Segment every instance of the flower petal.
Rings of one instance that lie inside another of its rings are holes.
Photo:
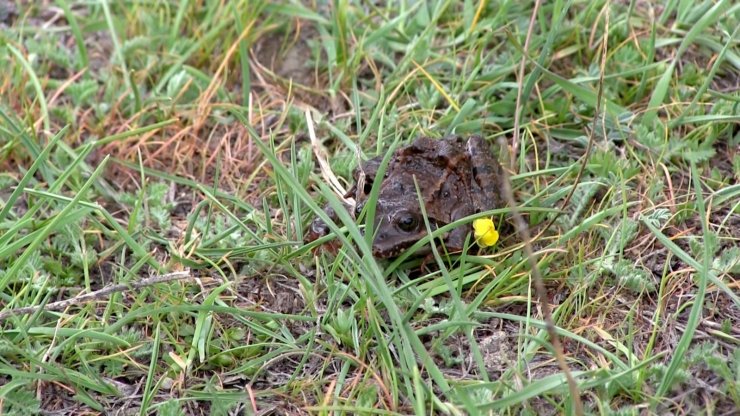
[[[491,218],[481,218],[473,221],[474,234],[477,242],[481,247],[493,246],[498,241],[499,235]]]

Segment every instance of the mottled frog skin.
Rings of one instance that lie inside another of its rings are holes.
[[[419,138],[409,145],[399,148],[392,156],[381,182],[375,210],[374,226],[373,255],[377,258],[388,258],[395,257],[425,236],[427,232],[419,202],[420,195],[427,213],[432,230],[478,212],[499,208],[503,206],[500,194],[502,176],[501,167],[492,155],[490,146],[479,135],[464,139],[458,136],[451,136],[443,139]],[[355,218],[359,215],[367,201],[374,182],[378,180],[377,172],[383,157],[378,157],[362,163],[354,173],[355,185],[346,196],[353,196],[357,204],[352,211]],[[470,226],[460,226],[442,237],[448,251],[461,251]],[[311,241],[329,233],[329,228],[318,218],[311,224],[306,240]],[[336,217],[332,211],[328,209],[330,216]],[[416,191],[417,184],[420,194]]]

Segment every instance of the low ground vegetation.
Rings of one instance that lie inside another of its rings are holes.
[[[367,2],[230,1],[102,2],[0,1],[0,414],[559,414],[579,411],[547,331],[530,259],[542,277],[564,357],[586,414],[732,414],[740,405],[739,299],[740,253],[740,5],[733,1],[491,1]],[[483,249],[471,241],[465,252],[449,256],[441,249],[423,264],[414,255],[380,263],[372,258],[360,224],[345,220],[334,252],[303,241],[307,226],[327,202],[339,202],[335,187],[349,187],[358,161],[380,155],[419,136],[441,136],[481,134],[494,145],[509,176],[516,205],[534,237],[529,258],[508,206],[494,217],[503,232],[495,246]]]

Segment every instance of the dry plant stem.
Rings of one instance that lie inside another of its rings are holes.
[[[524,250],[528,260],[531,270],[532,279],[534,283],[536,295],[541,308],[549,338],[554,349],[557,361],[567,380],[570,394],[571,394],[574,406],[574,414],[578,416],[583,415],[583,408],[578,387],[572,375],[565,359],[563,349],[556,331],[551,312],[546,288],[539,270],[539,266],[533,251],[530,238],[531,236],[527,225],[517,207],[513,194],[508,174],[504,171],[505,180],[503,182],[504,195],[511,210],[512,215],[515,221],[515,226],[520,238],[524,243]],[[502,146],[506,144],[502,136],[499,140]]]
[[[595,139],[595,133],[599,116],[604,117],[601,113],[601,104],[603,97],[603,91],[605,67],[607,52],[607,37],[605,34],[602,39],[601,52],[600,69],[599,80],[597,90],[597,98],[595,108],[595,114],[593,119],[593,123],[583,160],[576,177],[573,186],[563,201],[561,207],[539,232],[535,238],[535,240],[539,239],[554,223],[564,211],[565,207],[569,204],[585,171],[593,146]],[[609,14],[607,10],[605,17],[605,33],[609,33]],[[609,7],[609,3],[604,7]],[[604,123],[602,119],[602,127]]]
[[[137,289],[162,283],[189,278],[191,275],[189,271],[181,271],[152,277],[133,282],[108,286],[102,289],[74,297],[66,300],[50,303],[46,305],[18,308],[0,312],[0,322],[12,316],[26,315],[34,313],[41,309],[48,311],[57,311],[62,310],[72,305],[100,299],[114,293]]]
[[[542,309],[547,330],[556,354],[556,358],[560,367],[567,379],[570,391],[574,404],[574,411],[576,415],[583,415],[583,409],[577,385],[565,361],[563,350],[556,332],[545,287],[531,245],[529,229],[518,210],[508,177],[504,182],[504,194],[512,211],[517,231],[524,242],[524,250],[531,268],[537,296]],[[586,151],[573,187],[567,196],[562,206],[565,207],[571,199],[584,172],[594,143],[598,117],[601,115],[601,104],[603,97],[603,90],[605,66],[607,54],[607,35],[609,28],[609,15],[608,10],[605,16],[605,28],[601,48],[600,72],[593,125]],[[552,225],[562,211],[561,209],[547,224],[539,234],[537,239]],[[515,120],[514,132],[516,136],[519,129],[517,117]],[[522,77],[520,76],[519,81],[521,85]],[[517,107],[516,115],[520,114]],[[503,142],[502,138],[498,139]]]
[[[510,158],[510,166],[513,171],[515,166],[514,163],[520,142],[519,131],[521,110],[522,88],[522,84],[524,76],[525,64],[527,60],[528,50],[535,25],[535,19],[542,0],[536,0],[530,19],[529,25],[523,49],[523,55],[520,64],[518,76],[518,87],[514,118],[514,128]]]
[[[556,331],[551,312],[547,293],[531,243],[531,236],[527,225],[518,209],[514,198],[509,179],[504,171],[504,195],[511,209],[517,231],[524,244],[524,250],[529,263],[537,297],[539,301],[549,337],[553,346],[558,364],[566,377],[574,408],[574,414],[583,415],[583,408],[578,387],[576,382],[572,375],[565,359],[563,349]],[[599,81],[593,128],[591,132],[583,163],[580,168],[574,186],[569,193],[563,206],[570,200],[583,174],[593,146],[597,120],[601,111],[601,103],[603,94],[604,68],[606,59],[607,37],[609,25],[609,14],[607,9],[605,21],[605,28],[603,38]],[[519,140],[521,94],[525,63],[528,53],[529,42],[533,28],[536,14],[540,1],[536,1],[524,47],[518,82],[519,86],[515,111],[514,136],[512,143],[512,152],[511,163],[513,168]],[[542,231],[547,230],[554,222],[557,217],[557,213]],[[500,137],[499,141],[505,146],[504,140]]]
[[[347,192],[341,184],[336,176],[333,172],[329,164],[325,153],[322,149],[321,145],[315,133],[314,126],[310,110],[306,109],[305,114],[306,122],[313,152],[319,164],[321,173],[324,179],[332,188],[337,195],[346,203],[350,203],[354,204],[354,201],[350,201],[346,198],[344,196]]]

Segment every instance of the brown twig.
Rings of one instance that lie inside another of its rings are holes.
[[[579,416],[583,414],[583,410],[578,387],[565,360],[563,349],[556,331],[555,325],[553,321],[547,293],[531,243],[531,235],[527,225],[518,209],[516,204],[508,175],[503,169],[505,178],[503,182],[503,191],[508,204],[511,208],[511,212],[514,219],[516,228],[520,238],[524,243],[524,250],[530,265],[532,278],[535,286],[535,290],[542,312],[550,340],[555,352],[556,358],[559,366],[567,378],[570,393],[572,397],[574,405],[574,413]],[[503,136],[498,139],[504,141]]]
[[[561,209],[557,211],[553,217],[547,222],[545,226],[541,228],[535,239],[536,240],[543,236],[565,210],[570,201],[573,196],[582,177],[585,172],[595,140],[595,134],[597,127],[597,121],[601,112],[601,104],[603,97],[603,90],[605,67],[607,52],[607,36],[609,29],[609,14],[607,10],[605,17],[605,33],[602,42],[599,80],[597,90],[597,98],[595,108],[595,115],[593,119],[592,131],[590,132],[586,150],[583,157],[583,162],[580,166],[572,188],[570,190],[561,204]],[[602,129],[604,124],[602,120]]]
[[[26,315],[34,313],[42,309],[46,311],[57,311],[62,310],[74,304],[78,304],[100,299],[111,294],[128,290],[133,290],[157,284],[162,283],[189,278],[191,275],[189,271],[181,271],[162,275],[156,276],[132,282],[107,286],[102,289],[81,295],[68,299],[47,304],[48,305],[32,306],[13,309],[0,312],[0,322],[12,316]]]
[[[504,195],[511,209],[517,231],[524,244],[524,250],[531,268],[531,272],[537,297],[539,301],[549,337],[553,346],[558,364],[566,377],[573,402],[575,415],[583,415],[583,407],[578,387],[576,382],[572,375],[565,359],[564,352],[555,328],[545,285],[539,270],[539,266],[532,248],[529,229],[517,207],[508,177],[506,172],[504,172],[505,179],[503,185]],[[572,196],[584,172],[593,146],[597,122],[601,112],[601,102],[603,98],[603,90],[609,23],[608,9],[605,14],[605,27],[602,44],[600,68],[600,73],[593,125],[583,162],[579,170],[574,186],[569,193],[563,206],[564,208]],[[519,76],[519,92],[515,109],[514,134],[512,142],[513,155],[511,160],[512,166],[519,142],[520,108],[524,66],[528,51],[530,37],[539,1],[535,5],[525,44]],[[553,224],[559,214],[550,220],[542,232],[538,234],[538,238]],[[506,145],[502,137],[499,137],[502,147]]]

